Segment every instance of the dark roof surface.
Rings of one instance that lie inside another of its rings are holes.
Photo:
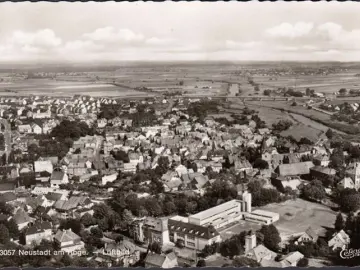
[[[169,230],[173,232],[182,233],[196,237],[206,239],[211,239],[219,235],[218,231],[212,227],[206,227],[194,224],[182,222],[183,221],[178,221],[169,219],[168,222],[168,226]]]

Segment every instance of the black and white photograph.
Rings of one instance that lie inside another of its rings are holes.
[[[137,2],[0,2],[0,267],[32,268],[47,267],[80,267],[99,268],[122,267],[161,268],[188,267],[307,267],[360,266],[360,4],[356,2],[198,2]]]

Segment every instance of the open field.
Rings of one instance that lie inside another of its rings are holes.
[[[355,76],[358,72],[352,70],[352,71],[333,74],[327,75],[314,75],[284,76],[276,77],[275,81],[269,79],[274,77],[262,76],[254,76],[254,81],[259,84],[270,89],[276,89],[279,87],[287,87],[296,88],[296,90],[303,91],[307,88],[313,89],[317,92],[322,92],[330,95],[338,91],[342,88],[351,89],[360,89],[360,78]]]
[[[285,137],[287,136],[291,136],[295,138],[297,140],[299,140],[304,137],[309,139],[313,141],[317,141],[320,136],[329,129],[328,128],[328,127],[320,123],[314,121],[301,115],[290,113],[291,118],[294,123],[294,125],[289,128],[289,129],[282,132],[281,131],[281,135]]]
[[[286,112],[282,112],[278,110],[266,108],[263,107],[249,106],[249,108],[258,111],[258,116],[259,116],[261,120],[265,121],[265,122],[268,126],[272,126],[272,124],[276,123],[280,120],[292,120],[291,116],[287,113]]]
[[[280,133],[283,137],[285,137],[290,136],[294,138],[298,141],[302,138],[306,138],[314,142],[316,142],[323,132],[313,128],[311,126],[307,126],[302,124],[295,124],[287,130],[284,131]]]
[[[131,96],[144,95],[144,92],[136,91],[131,89],[114,86],[110,84],[102,83],[97,83],[73,81],[59,81],[48,79],[31,79],[12,83],[0,83],[0,96],[10,96],[19,95],[19,96],[32,94],[35,95],[45,95],[68,96],[72,96],[75,94],[79,94],[95,96]]]
[[[330,120],[330,116],[326,114],[301,106],[291,106],[293,102],[291,101],[274,101],[270,102],[262,101],[246,101],[246,103],[249,107],[249,105],[266,107],[270,108],[281,109],[287,110],[298,114],[304,114],[302,115],[313,117],[320,120],[327,121],[325,120]]]
[[[238,84],[242,96],[261,94],[266,89],[276,89],[280,87],[294,87],[298,90],[304,90],[308,87],[320,92],[332,93],[337,92],[340,88],[355,89],[360,89],[360,77],[355,76],[360,70],[358,66],[341,63],[336,64],[292,63],[259,62],[255,63],[232,63],[210,62],[172,63],[124,63],[116,65],[100,66],[55,65],[36,67],[17,67],[13,69],[9,67],[0,70],[0,81],[14,83],[0,86],[0,91],[2,95],[15,91],[43,95],[49,94],[54,95],[67,95],[67,89],[80,94],[88,92],[92,95],[120,96],[137,95],[133,89],[146,87],[156,92],[176,91],[199,96],[228,95],[228,84]],[[335,68],[341,68],[342,72],[326,75],[295,75],[268,76],[264,73],[273,74],[274,69],[292,70],[300,67],[307,70],[315,70],[321,66]],[[25,79],[29,73],[38,76],[36,72],[44,73],[46,78],[55,78],[53,79]],[[100,84],[109,83],[116,83],[124,87],[106,86],[89,87],[96,82]],[[249,75],[260,88],[259,92],[255,92],[254,86],[249,83]],[[60,86],[64,85],[69,88],[54,89],[54,84]],[[236,88],[231,91],[231,96],[236,94]],[[84,88],[74,87],[78,85],[83,85]]]
[[[282,203],[270,204],[260,208],[260,209],[279,213],[280,215],[280,220],[274,224],[278,229],[282,238],[282,239],[286,239],[292,235],[295,235],[305,231],[310,225],[320,236],[325,232],[325,228],[332,228],[336,218],[337,213],[328,207],[323,205],[310,202],[300,199],[295,200],[289,200]]]

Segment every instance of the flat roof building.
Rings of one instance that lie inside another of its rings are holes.
[[[219,228],[227,225],[231,223],[239,220],[243,218],[243,212],[251,212],[251,194],[245,191],[242,196],[244,200],[232,200],[211,208],[188,217],[189,223],[203,226],[207,226],[211,225],[215,227],[215,228]]]
[[[267,211],[258,209],[256,210],[255,210],[250,213],[245,213],[244,216],[245,220],[267,225],[271,224],[279,220],[280,217],[278,213]]]

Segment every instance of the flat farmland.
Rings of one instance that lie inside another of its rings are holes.
[[[115,86],[110,84],[102,83],[97,83],[73,81],[59,81],[47,79],[31,79],[10,83],[4,83],[0,84],[0,95],[5,96],[10,96],[19,95],[19,96],[32,94],[35,95],[43,95],[66,96],[72,96],[75,94],[81,94],[95,96],[134,96],[145,95],[144,92],[136,91],[131,89]]]
[[[339,91],[339,89],[343,88],[350,89],[360,89],[360,77],[356,77],[357,72],[352,71],[347,73],[341,73],[325,75],[318,75],[282,76],[278,77],[274,80],[270,80],[270,77],[264,76],[254,76],[254,81],[259,84],[264,86],[268,86],[269,88],[288,87],[296,88],[298,90],[303,91],[307,88],[313,89],[317,92],[322,92],[328,94],[332,94]]]

